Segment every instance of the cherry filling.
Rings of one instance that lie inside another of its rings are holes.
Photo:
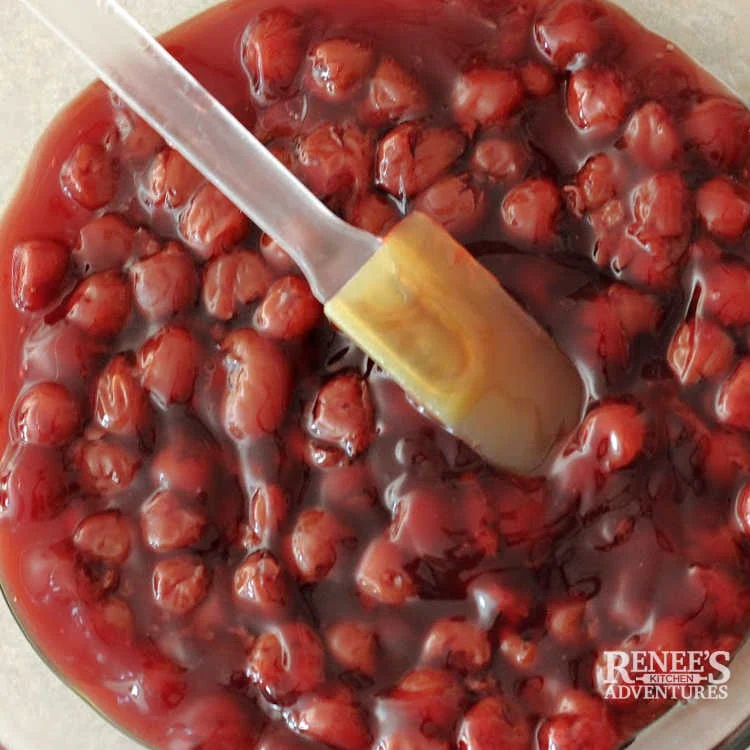
[[[0,471],[0,561],[5,585],[28,632],[62,674],[120,724],[154,746],[176,750],[529,750],[613,750],[670,707],[669,699],[613,699],[603,678],[604,650],[735,650],[750,625],[750,264],[750,112],[673,48],[599,0],[404,2],[381,7],[337,1],[281,8],[233,2],[168,36],[168,47],[330,207],[352,223],[381,234],[413,207],[429,213],[453,232],[551,333],[578,366],[588,386],[587,412],[577,432],[558,446],[542,479],[499,474],[416,409],[392,381],[328,323],[292,260],[135,116],[100,88],[91,89],[55,124],[6,219],[1,241],[8,292],[2,299],[0,406],[8,436]]]

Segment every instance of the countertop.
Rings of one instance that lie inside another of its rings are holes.
[[[0,212],[9,199],[33,145],[57,111],[92,78],[85,66],[16,0],[0,0],[0,113]],[[4,744],[8,750],[136,750],[140,747],[116,731],[50,673],[20,633],[4,603],[0,604],[0,750]],[[619,0],[621,4],[653,28],[687,50],[750,102],[750,63],[745,42],[750,36],[750,0]],[[122,0],[122,4],[155,34],[214,4],[208,0]],[[678,742],[680,750],[705,747],[709,736],[720,739],[722,730],[703,718],[681,720],[681,728],[699,744],[684,739]],[[736,710],[747,713],[750,679],[732,687]]]

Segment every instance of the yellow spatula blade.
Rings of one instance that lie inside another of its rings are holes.
[[[531,474],[541,465],[556,439],[577,425],[582,409],[583,387],[576,369],[548,335],[502,288],[496,279],[437,223],[419,212],[411,213],[387,235],[381,248],[326,305],[326,315],[379,364],[432,415],[496,466],[518,473]]]

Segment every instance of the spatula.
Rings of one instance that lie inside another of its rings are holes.
[[[348,225],[332,213],[114,0],[21,0],[82,56],[104,82],[293,258],[325,307],[326,316],[396,380],[419,406],[497,467],[521,474],[535,473],[543,463],[555,441],[578,424],[584,389],[577,371],[544,330],[517,303],[481,265],[435,221],[418,212],[411,213],[381,239]]]

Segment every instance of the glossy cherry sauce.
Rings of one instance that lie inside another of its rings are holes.
[[[749,620],[750,420],[749,111],[670,45],[644,31],[620,11],[593,0],[417,0],[385,3],[294,3],[286,8],[239,1],[217,8],[166,37],[169,49],[326,202],[349,221],[380,234],[412,207],[431,213],[466,244],[549,331],[580,368],[588,389],[587,413],[579,430],[559,446],[540,480],[499,474],[416,410],[391,381],[329,325],[290,259],[117,101],[95,86],[61,116],[40,146],[3,225],[0,407],[6,440],[0,499],[0,557],[6,591],[27,633],[57,669],[117,723],[156,747],[178,750],[313,750],[450,750],[615,748],[668,708],[667,702],[605,702],[599,666],[603,649],[736,649]]]

